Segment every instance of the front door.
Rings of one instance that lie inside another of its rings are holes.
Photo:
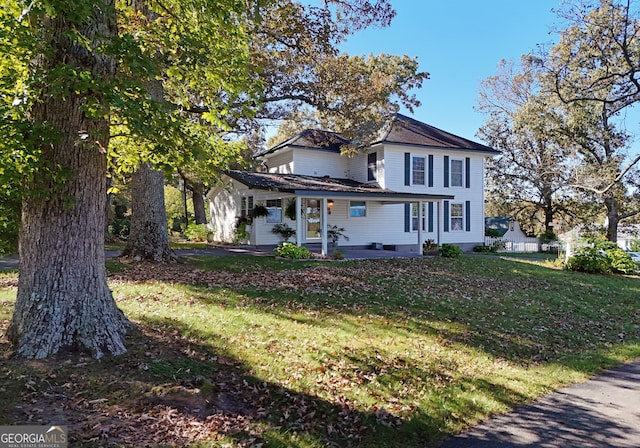
[[[312,240],[321,240],[321,200],[317,199],[306,199],[303,206],[305,211],[305,219],[306,223],[305,228],[305,236],[307,241]]]

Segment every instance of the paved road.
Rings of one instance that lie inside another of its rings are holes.
[[[543,397],[530,405],[523,406],[510,413],[496,417],[444,443],[440,448],[520,448],[525,447],[548,448],[640,448],[640,360],[603,373],[588,382],[566,388]]]

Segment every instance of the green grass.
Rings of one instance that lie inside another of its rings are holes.
[[[21,363],[15,360],[7,364],[9,394],[0,395],[0,422],[21,422],[30,408],[48,408],[30,389],[50,395],[68,387],[69,403],[97,403],[77,415],[83,422],[118,413],[111,423],[123,439],[128,434],[140,444],[150,438],[159,446],[171,445],[176,436],[166,427],[146,431],[143,420],[171,407],[173,426],[206,427],[200,434],[174,443],[187,446],[251,446],[262,442],[267,446],[322,447],[327,445],[377,447],[430,447],[492,415],[501,413],[562,386],[584,380],[601,369],[640,357],[640,281],[637,277],[597,276],[552,269],[538,262],[491,257],[478,257],[353,261],[334,263],[285,261],[267,257],[198,257],[189,265],[110,265],[111,285],[119,305],[140,330],[131,335],[128,354],[99,361],[83,359],[67,363]],[[16,290],[9,273],[0,278],[0,322],[8,323]],[[93,446],[89,422],[76,424],[75,446]],[[9,351],[6,341],[0,348]]]

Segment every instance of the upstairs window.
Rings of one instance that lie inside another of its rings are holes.
[[[415,185],[425,185],[425,157],[412,157],[412,183]]]
[[[463,160],[453,159],[451,162],[451,168],[450,172],[451,180],[451,187],[463,187],[463,177],[464,179],[463,170]]]
[[[378,153],[374,152],[367,155],[367,181],[377,181],[377,154]]]

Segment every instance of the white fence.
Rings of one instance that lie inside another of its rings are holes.
[[[512,240],[496,237],[485,237],[485,246],[492,246],[497,245],[501,246],[498,250],[498,252],[534,253],[541,252],[541,246],[539,238],[525,238],[516,240]]]

